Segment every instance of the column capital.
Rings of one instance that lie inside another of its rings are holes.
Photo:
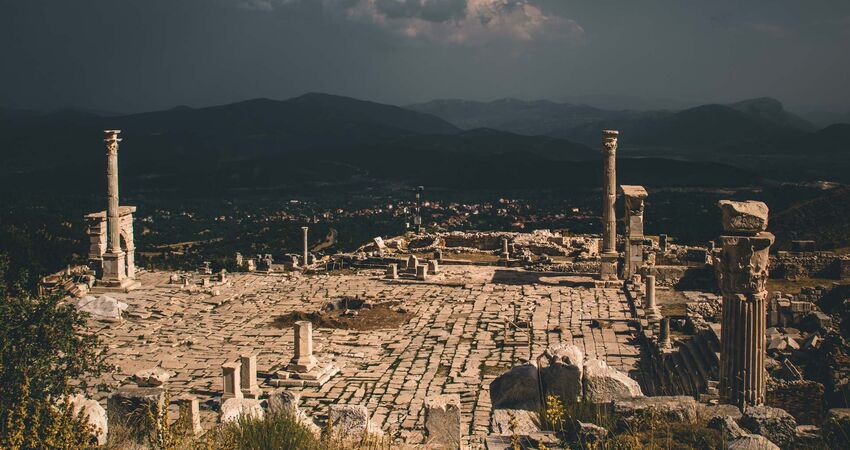
[[[602,144],[603,142],[603,147],[609,155],[615,154],[618,146],[618,136],[619,132],[616,130],[603,130],[603,137]]]
[[[123,140],[119,137],[121,130],[104,130],[104,140],[107,144],[107,154],[112,155],[117,154],[118,147],[118,143]]]

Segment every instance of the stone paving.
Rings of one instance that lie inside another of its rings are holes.
[[[571,286],[566,277],[549,276],[492,266],[445,266],[427,281],[383,279],[383,271],[322,275],[238,273],[228,275],[228,283],[205,290],[168,283],[170,272],[145,272],[140,275],[142,288],[127,294],[109,294],[130,305],[129,317],[120,323],[93,325],[109,347],[109,361],[119,368],[107,381],[114,388],[139,370],[159,365],[177,374],[166,384],[173,397],[189,391],[200,397],[207,427],[217,417],[209,409],[222,391],[221,365],[249,352],[258,353],[258,373],[262,377],[285,365],[293,355],[293,331],[270,326],[275,317],[294,311],[317,311],[327,302],[345,296],[375,301],[399,301],[414,317],[403,326],[393,329],[368,331],[316,328],[313,335],[316,357],[325,361],[332,359],[343,369],[320,388],[299,388],[306,411],[318,419],[325,416],[329,403],[365,404],[372,413],[373,422],[409,443],[422,442],[424,398],[433,394],[459,394],[462,402],[462,426],[474,448],[490,431],[491,406],[488,389],[490,381],[516,363],[539,355],[548,345],[569,341],[584,349],[589,358],[605,359],[609,364],[638,378],[639,351],[627,301],[621,290]],[[505,318],[525,325],[505,333]],[[267,391],[273,389],[261,377],[260,386]]]

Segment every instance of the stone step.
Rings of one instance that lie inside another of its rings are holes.
[[[701,392],[704,388],[708,379],[708,374],[702,361],[700,354],[692,340],[688,340],[681,348],[684,353],[692,360],[693,365],[697,371],[699,381],[698,386],[698,392]]]
[[[685,349],[686,348],[680,345],[678,354],[679,358],[682,362],[682,367],[689,389],[690,390],[686,393],[690,395],[695,395],[699,393],[702,385],[698,369],[696,368],[691,356]]]

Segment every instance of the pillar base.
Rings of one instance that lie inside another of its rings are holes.
[[[310,357],[294,358],[292,359],[287,367],[287,370],[300,373],[305,373],[310,371],[315,368],[318,362],[314,356],[308,356]]]
[[[136,280],[129,278],[125,278],[122,280],[97,280],[95,284],[91,289],[90,292],[95,294],[100,293],[108,293],[121,292],[126,293],[141,287],[141,283]]]
[[[617,264],[618,256],[615,252],[615,254],[604,254],[601,256],[600,271],[600,279],[603,281],[614,281],[619,279],[618,274],[618,268]]]

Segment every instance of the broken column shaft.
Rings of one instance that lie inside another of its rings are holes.
[[[603,190],[602,194],[603,200],[602,208],[603,224],[603,233],[601,255],[602,260],[600,273],[602,280],[614,280],[618,279],[617,270],[616,231],[616,216],[615,212],[616,194],[616,154],[618,142],[618,130],[603,130]]]
[[[303,228],[302,226],[303,236],[303,265],[306,267],[308,264],[308,227],[304,226]]]
[[[720,237],[722,250],[717,261],[720,287],[723,297],[722,309],[720,386],[721,400],[739,407],[760,405],[765,402],[766,382],[765,357],[766,345],[766,313],[767,295],[766,284],[768,276],[769,249],[775,237],[766,231],[768,207],[762,202],[736,202],[723,200],[719,205],[722,211],[724,235]]]

